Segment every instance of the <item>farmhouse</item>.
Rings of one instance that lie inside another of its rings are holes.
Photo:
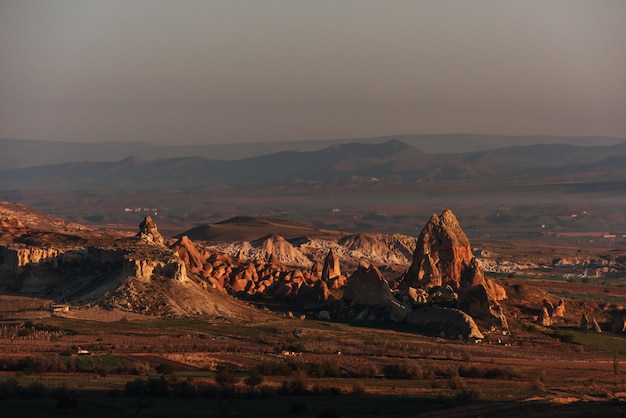
[[[63,304],[55,304],[51,306],[51,312],[54,313],[65,313],[70,311],[70,309],[69,305]]]

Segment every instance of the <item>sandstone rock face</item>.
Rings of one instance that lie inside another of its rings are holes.
[[[0,259],[4,260],[2,264],[2,267],[15,272],[21,271],[22,267],[29,265],[51,262],[56,262],[56,260],[63,252],[63,250],[56,248],[42,248],[30,246],[16,246],[8,247],[0,246]]]
[[[183,236],[171,247],[172,249],[191,271],[198,274],[202,269],[204,265],[204,261],[203,257],[192,241],[187,236]]]
[[[601,327],[600,326],[596,320],[595,317],[592,322],[592,325],[595,332],[601,333],[602,331]]]
[[[376,306],[377,305],[385,305],[394,299],[392,295],[391,290],[387,281],[382,275],[380,271],[374,266],[366,267],[361,266],[348,278],[344,292],[343,299],[359,304]]]
[[[142,281],[148,282],[156,277],[163,279],[176,280],[182,282],[188,281],[186,266],[181,260],[174,258],[164,261],[161,259],[136,258],[132,255],[124,257],[124,263],[122,273],[122,277],[134,277]]]
[[[300,266],[309,268],[313,263],[296,248],[279,234],[274,234],[264,237],[261,241],[260,246],[258,242],[252,243],[259,247],[259,258],[263,258],[275,264],[280,263],[292,266]],[[272,256],[272,260],[268,259]]]
[[[544,299],[542,302],[542,307],[546,309],[548,315],[550,319],[558,318],[562,318],[565,313],[565,303],[563,299],[560,299],[558,303],[556,304]]]
[[[547,308],[544,305],[541,310],[537,322],[539,324],[546,327],[551,326],[552,322],[550,315]]]
[[[325,258],[322,270],[321,279],[326,282],[337,277],[341,276],[341,272],[339,260],[337,253],[331,249],[328,254]]]
[[[410,299],[416,302],[418,297],[412,289],[424,289],[429,291],[428,302],[443,303],[453,303],[458,300],[457,307],[466,313],[490,320],[507,329],[507,321],[498,302],[507,298],[505,289],[493,281],[485,278],[482,266],[472,253],[469,240],[461,228],[454,214],[445,208],[440,216],[434,214],[424,227],[418,239],[411,266],[398,283],[399,290],[406,293]]]
[[[141,240],[152,244],[161,246],[164,245],[164,239],[158,231],[157,226],[150,216],[146,216],[142,222],[139,226],[139,231],[136,236],[138,238]]]
[[[505,316],[502,311],[500,305],[496,303],[490,295],[487,286],[484,284],[480,284],[462,292],[457,305],[459,309],[471,315],[490,320],[503,328],[508,328],[508,323]]]
[[[554,306],[554,310],[552,312],[552,317],[555,318],[561,318],[564,316],[565,312],[565,303],[563,299],[560,299],[558,303]]]
[[[428,305],[418,309],[407,316],[406,322],[425,329],[431,332],[443,332],[448,336],[453,338],[459,336],[467,339],[471,338],[480,339],[484,338],[473,318],[460,310],[440,307],[436,305]]]
[[[413,252],[415,243],[414,238],[399,234],[370,234],[362,233],[342,237],[337,243],[344,252],[347,252],[352,259],[366,258],[379,265],[383,264],[404,265],[409,264]]]
[[[344,287],[346,283],[346,277],[341,274],[339,258],[336,252],[331,249],[326,257],[325,257],[321,275],[321,280],[325,282],[330,288],[337,289]]]
[[[407,286],[427,288],[451,284],[454,288],[467,287],[483,282],[483,273],[472,253],[469,240],[462,230],[454,214],[448,209],[444,209],[440,217],[434,213],[419,235],[411,266],[402,279],[401,286]]]

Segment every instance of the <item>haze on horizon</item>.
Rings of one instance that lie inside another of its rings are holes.
[[[80,141],[145,141],[162,144],[194,144],[366,137],[400,134],[473,133],[496,134],[598,135],[626,138],[626,2],[620,0],[486,1],[342,0],[301,1],[285,0],[244,1],[88,0],[0,0],[0,138]]]

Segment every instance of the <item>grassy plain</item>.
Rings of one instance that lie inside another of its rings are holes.
[[[562,411],[575,414],[594,406],[596,411],[609,411],[611,415],[625,413],[626,386],[621,356],[626,355],[626,338],[618,334],[584,332],[569,328],[522,327],[521,321],[510,336],[489,335],[482,344],[445,340],[432,336],[425,336],[406,329],[389,329],[383,324],[349,324],[292,318],[267,314],[254,323],[234,323],[217,320],[135,317],[106,322],[96,320],[89,311],[71,313],[69,317],[50,316],[45,310],[32,309],[3,312],[3,333],[0,339],[0,395],[6,416],[159,416],[233,416],[252,417],[263,416],[352,417],[377,416],[525,416],[531,411],[535,416]],[[262,377],[259,384],[246,384],[246,379],[257,371]],[[59,399],[68,392],[73,400],[66,411]],[[89,349],[90,356],[76,356],[76,348]],[[132,382],[144,384],[144,391],[133,391]],[[20,297],[11,297],[11,307],[19,306]],[[34,332],[19,332],[31,326]],[[227,370],[227,379],[219,379]]]

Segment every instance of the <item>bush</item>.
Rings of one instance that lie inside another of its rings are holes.
[[[362,383],[358,382],[359,383],[354,383],[352,387],[352,394],[357,395],[364,395],[367,393],[366,388]]]
[[[161,374],[170,375],[175,372],[175,367],[170,363],[160,363],[155,369],[156,372]]]
[[[475,366],[460,366],[458,369],[458,375],[462,377],[469,378],[503,379],[507,379],[508,380],[516,377],[520,377],[520,373],[517,372],[510,368],[503,368],[499,367],[489,368],[479,368]]]
[[[231,385],[235,385],[241,379],[235,374],[236,366],[230,363],[223,363],[217,367],[217,372],[214,378],[216,383],[222,386]]]
[[[386,378],[393,379],[419,379],[423,378],[424,374],[422,369],[419,365],[415,364],[404,364],[400,365],[388,365],[383,368],[383,373]]]
[[[482,391],[478,388],[464,388],[455,395],[455,401],[464,403],[468,403],[474,401],[482,399],[483,395]]]
[[[361,369],[356,373],[356,377],[365,378],[375,378],[377,374],[377,372],[376,368],[372,366],[368,366]]]
[[[244,379],[244,383],[252,388],[263,383],[263,376],[257,371],[259,370],[253,370],[249,376]]]
[[[457,376],[450,378],[448,382],[448,383],[451,389],[456,390],[462,389],[466,389],[466,383],[461,377]]]
[[[322,363],[314,363],[309,365],[308,370],[308,374],[315,377],[322,378],[327,377],[331,377],[335,378],[340,377],[341,373],[340,369],[336,365],[326,362]]]
[[[277,376],[275,375],[284,376],[288,376],[292,374],[296,367],[295,365],[277,361],[264,361],[257,365],[256,369],[262,376]]]
[[[536,379],[532,381],[531,389],[543,392],[545,391],[545,385],[541,380],[537,379]]]

